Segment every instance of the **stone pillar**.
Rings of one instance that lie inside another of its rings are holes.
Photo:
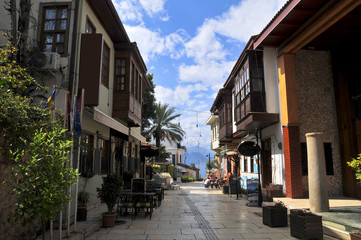
[[[313,133],[306,133],[307,148],[308,168],[309,196],[310,208],[311,212],[325,212],[329,211],[329,203],[327,185],[326,170],[324,154],[324,146],[323,144],[324,140],[323,133],[319,132]]]

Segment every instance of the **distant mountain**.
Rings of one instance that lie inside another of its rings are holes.
[[[185,153],[184,154],[183,162],[188,165],[189,165],[192,163],[194,163],[196,167],[200,169],[200,177],[203,178],[206,176],[206,170],[207,172],[206,165],[207,161],[209,160],[207,156],[206,155],[210,153],[210,160],[213,161],[214,159],[214,152],[212,151],[210,151],[205,148],[199,148],[199,164],[198,161],[198,147],[189,147],[188,149],[187,147],[187,152]]]

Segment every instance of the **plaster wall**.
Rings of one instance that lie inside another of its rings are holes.
[[[264,82],[266,94],[266,108],[268,113],[278,113],[280,118],[281,118],[280,111],[280,98],[279,89],[277,56],[277,52],[276,48],[264,48],[263,60],[264,66],[264,75],[265,77]],[[271,149],[272,171],[272,183],[285,185],[285,172],[284,167],[283,144],[283,135],[281,123],[281,119],[280,119],[279,123],[274,124],[262,130],[262,139],[271,139]]]
[[[296,53],[295,60],[297,88],[298,100],[298,107],[300,130],[300,142],[306,142],[305,134],[313,132],[324,132],[325,142],[331,142],[333,163],[334,175],[327,175],[327,180],[328,192],[330,196],[342,195],[342,178],[341,171],[340,152],[338,136],[336,108],[332,73],[331,56],[330,52],[324,51],[309,51],[303,50]],[[303,184],[304,194],[308,196],[308,176],[303,176]]]

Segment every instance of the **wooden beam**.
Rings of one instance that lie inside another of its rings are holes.
[[[278,55],[282,55],[284,53],[294,53],[299,50],[318,36],[350,12],[361,4],[361,0],[331,0],[325,4],[325,6],[320,9],[317,14],[311,17],[302,27],[289,37],[279,48]]]

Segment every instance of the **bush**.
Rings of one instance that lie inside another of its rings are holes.
[[[355,174],[355,176],[359,184],[361,184],[361,153],[360,155],[359,153],[357,158],[352,158],[352,161],[351,162],[347,162],[348,165],[354,170]]]
[[[181,178],[181,182],[193,182],[195,179],[193,177],[183,176]]]

